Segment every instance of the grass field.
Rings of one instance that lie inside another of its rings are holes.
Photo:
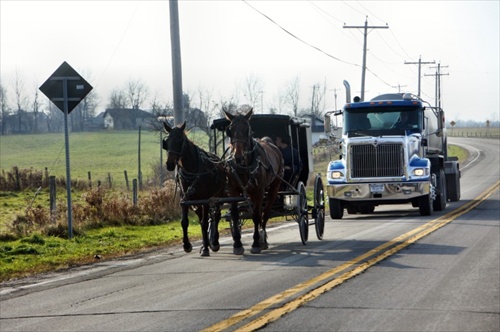
[[[455,137],[469,137],[492,138],[500,138],[500,127],[489,127],[491,128],[484,127],[480,128],[476,128],[448,127],[447,130],[448,136]]]
[[[125,180],[124,171],[127,170],[129,181],[138,177],[139,161],[138,147],[139,135],[138,131],[107,131],[109,132],[71,133],[69,137],[71,179],[88,180],[88,172],[91,172],[92,181],[100,180],[102,183],[106,183],[110,173],[114,186],[125,186]],[[17,135],[0,136],[0,169],[6,171],[15,166],[21,169],[27,169],[31,168],[42,171],[48,167],[49,174],[62,178],[66,178],[66,161],[64,135],[60,134]],[[161,152],[163,155],[163,164],[166,159],[166,152],[161,149],[160,134],[145,130],[141,130],[141,169],[143,181],[152,176],[155,166],[159,165]],[[207,138],[202,138],[201,134],[194,134],[189,137],[198,144],[205,143]]]

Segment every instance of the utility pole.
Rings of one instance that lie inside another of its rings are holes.
[[[315,109],[315,104],[316,92],[316,88],[319,88],[315,83],[312,88],[313,88],[312,98],[311,113],[312,114],[316,114]]]
[[[333,89],[334,93],[334,109],[337,110],[337,90],[339,89],[335,88]]]
[[[334,88],[334,93],[335,109],[333,110],[337,111],[338,110],[337,107],[337,90],[338,89]],[[338,126],[338,120],[337,118],[339,117],[335,117],[335,127],[337,130]]]
[[[171,49],[172,61],[173,87],[174,116],[174,125],[182,124],[184,120],[184,107],[183,102],[182,79],[181,53],[180,44],[179,22],[178,9],[178,4],[177,0],[169,0],[170,18]]]
[[[434,74],[427,74],[424,76],[435,76],[435,103],[436,107],[441,108],[441,81],[440,77],[446,75],[450,75],[447,73],[443,74],[442,72],[441,74],[441,68],[446,68],[449,66],[442,66],[439,62],[437,67],[430,67],[436,69],[436,73]]]
[[[390,86],[393,88],[398,88],[398,92],[401,93],[401,87],[408,87],[406,85],[402,85],[398,84],[397,86]]]
[[[367,43],[367,39],[368,29],[385,29],[389,28],[388,24],[385,25],[387,26],[368,26],[367,17],[366,18],[364,26],[348,26],[344,25],[343,28],[349,28],[364,29],[364,38],[363,59],[362,71],[361,88],[361,101],[364,101],[365,85],[366,62]]]
[[[421,56],[419,56],[419,61],[417,62],[409,62],[405,61],[405,64],[418,64],[418,95],[419,99],[421,95],[421,65],[424,64],[435,64],[435,61],[429,62],[422,62],[421,60]]]

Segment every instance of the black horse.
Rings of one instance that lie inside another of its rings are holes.
[[[264,141],[257,141],[252,138],[252,132],[249,121],[253,113],[252,109],[244,115],[233,115],[225,111],[226,118],[231,122],[227,129],[227,134],[230,138],[231,146],[231,154],[227,162],[228,184],[229,197],[241,196],[250,199],[254,226],[253,242],[251,250],[252,253],[260,253],[262,249],[267,249],[267,243],[266,226],[273,203],[277,197],[280,186],[284,168],[282,154],[274,144]],[[239,224],[239,216],[238,203],[231,203],[231,217],[233,225],[233,250],[234,254],[243,254],[244,250],[241,240],[241,229],[234,226]],[[266,203],[263,211],[264,196]]]
[[[209,256],[209,247],[216,253],[220,247],[218,240],[219,236],[218,230],[219,214],[212,221],[212,228],[209,235],[210,215],[210,208],[209,200],[213,197],[222,197],[224,193],[226,180],[225,173],[225,168],[220,158],[213,154],[205,151],[188,139],[185,132],[186,122],[179,126],[171,127],[164,121],[164,126],[169,136],[163,142],[163,148],[168,151],[168,155],[166,163],[167,171],[174,171],[177,165],[177,171],[176,180],[181,189],[181,198],[182,216],[181,223],[183,230],[183,247],[186,252],[192,252],[192,246],[188,237],[188,228],[189,224],[188,215],[188,210],[189,206],[182,203],[190,201],[203,201],[203,204],[196,203],[191,206],[198,216],[202,231],[203,243],[201,250],[201,256]],[[221,214],[218,207],[215,213]],[[213,237],[208,236],[213,233]]]

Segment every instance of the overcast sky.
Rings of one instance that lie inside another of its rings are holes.
[[[441,64],[442,104],[449,120],[499,120],[499,58],[500,1],[237,1],[191,1],[179,0],[179,12],[183,83],[183,90],[193,95],[199,90],[212,91],[215,100],[229,99],[247,77],[258,77],[263,83],[261,99],[265,108],[277,103],[278,97],[285,86],[298,76],[301,88],[300,107],[310,107],[313,84],[320,84],[328,88],[322,106],[327,109],[340,108],[345,101],[344,79],[350,82],[353,96],[360,94],[363,50],[363,29],[345,29],[344,26],[363,26],[367,17],[369,26],[388,26],[388,29],[369,29],[365,99],[369,99],[381,93],[402,91],[418,94],[418,66],[407,62],[436,62],[422,65],[421,78],[421,96],[434,105],[436,66]],[[0,83],[8,90],[10,103],[14,106],[13,83],[17,71],[25,82],[26,94],[30,94],[46,80],[63,61],[67,61],[93,86],[101,101],[98,111],[104,110],[111,90],[122,89],[128,80],[139,80],[149,87],[149,95],[163,102],[172,102],[172,85],[169,12],[169,1],[22,1],[0,0]],[[245,103],[244,96],[240,96],[239,103]]]

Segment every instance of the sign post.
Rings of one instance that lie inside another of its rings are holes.
[[[60,66],[47,80],[39,89],[64,113],[65,148],[66,154],[66,178],[68,222],[68,237],[71,239],[73,235],[72,220],[71,182],[69,144],[68,121],[68,115],[85,97],[93,88],[90,84],[83,79],[67,62],[63,62]]]

